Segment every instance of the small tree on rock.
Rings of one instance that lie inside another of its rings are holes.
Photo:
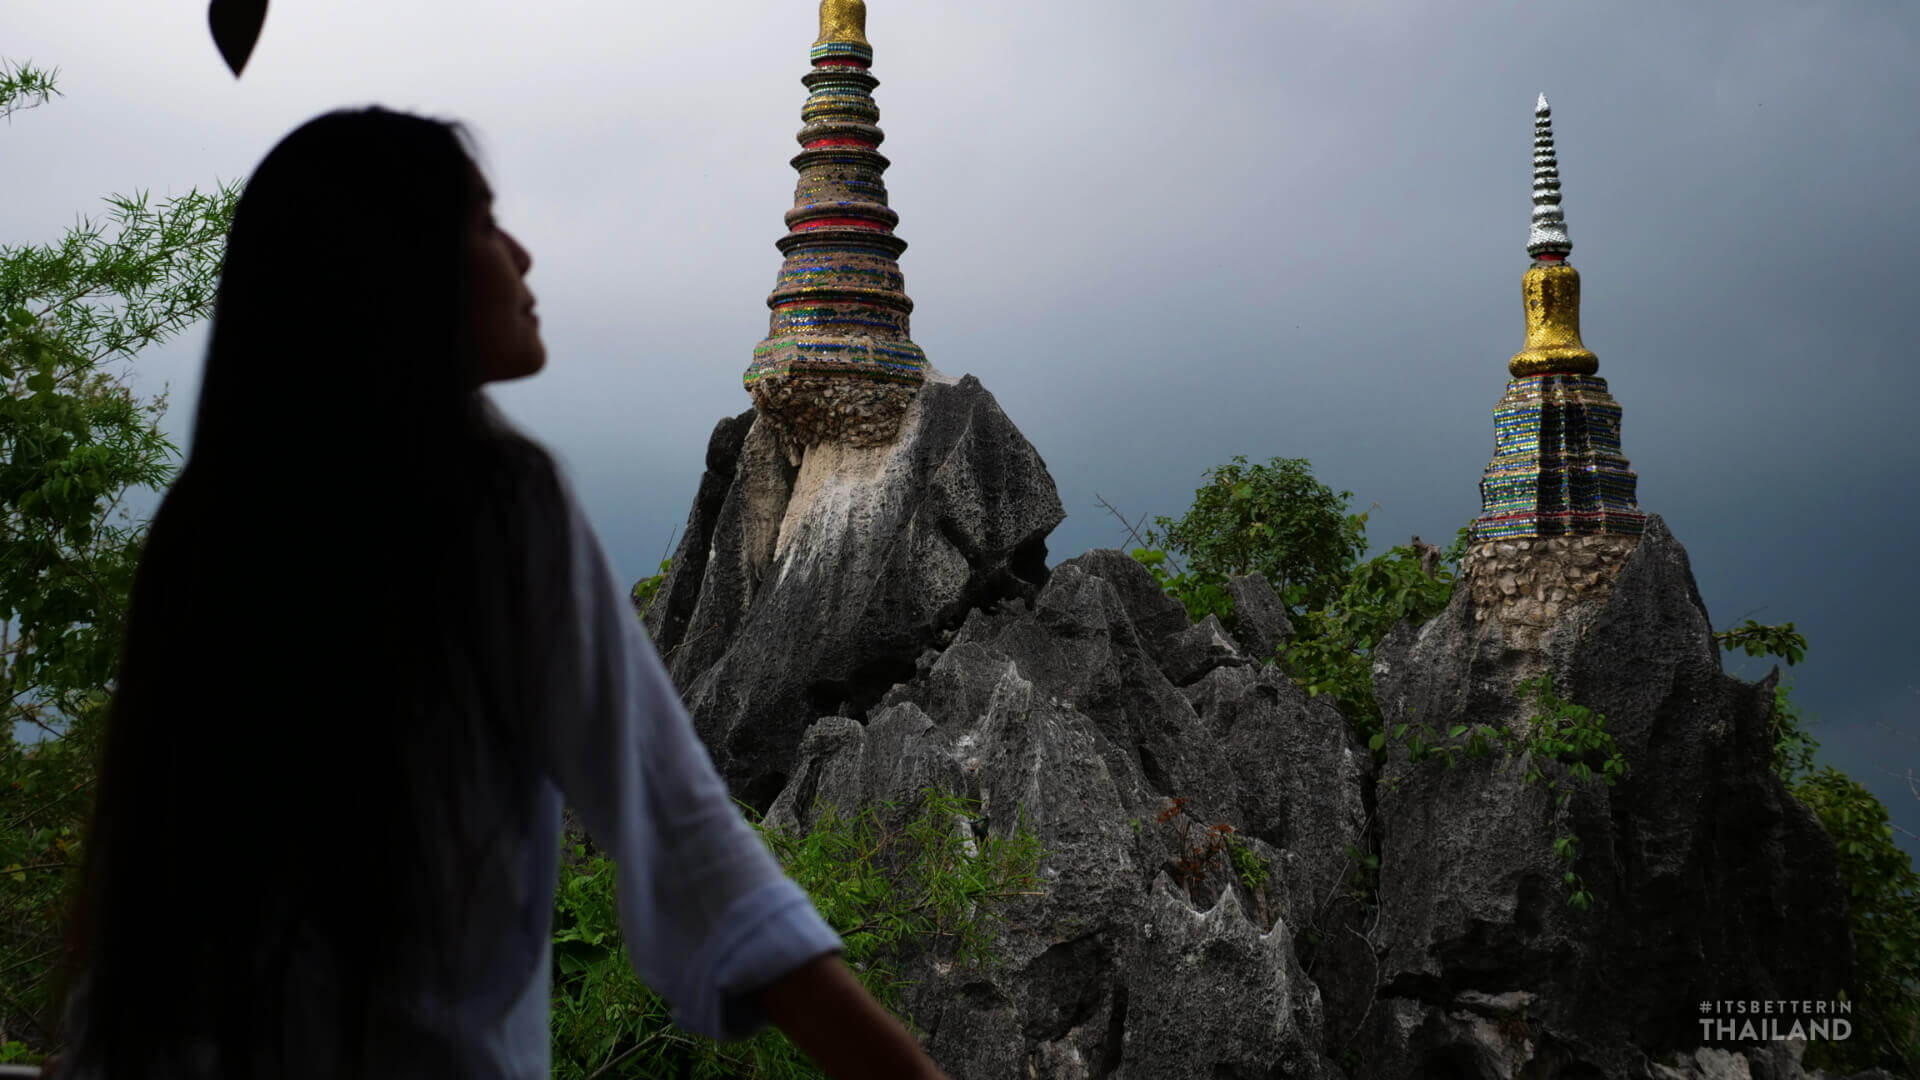
[[[1190,509],[1180,519],[1158,517],[1147,538],[1150,545],[1185,558],[1184,572],[1198,585],[1222,587],[1231,576],[1260,573],[1283,599],[1292,615],[1324,606],[1339,594],[1365,547],[1365,514],[1347,514],[1348,491],[1336,492],[1314,478],[1308,460],[1275,458],[1266,464],[1249,465],[1245,456],[1235,456],[1229,464],[1209,469]]]

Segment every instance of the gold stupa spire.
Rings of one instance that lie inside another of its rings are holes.
[[[1533,201],[1534,207],[1527,252],[1535,259],[1522,279],[1527,331],[1525,347],[1511,358],[1508,371],[1516,378],[1553,372],[1591,375],[1598,371],[1598,359],[1581,341],[1579,327],[1580,282],[1578,272],[1564,261],[1571,248],[1561,207],[1560,181],[1552,134],[1550,108],[1543,92],[1536,102]]]
[[[814,44],[847,43],[870,46],[865,34],[866,6],[864,0],[822,0],[820,8],[820,36]]]

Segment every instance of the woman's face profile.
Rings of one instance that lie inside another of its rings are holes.
[[[493,217],[491,192],[482,187],[465,227],[467,274],[470,290],[467,306],[482,383],[509,380],[537,373],[545,364],[545,351],[534,312],[535,299],[523,280],[531,265],[531,255],[512,236],[498,226]]]

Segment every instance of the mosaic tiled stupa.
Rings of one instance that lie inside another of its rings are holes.
[[[1474,522],[1466,570],[1482,615],[1497,610],[1505,620],[1544,626],[1574,599],[1604,595],[1613,572],[1642,532],[1644,517],[1636,503],[1636,478],[1621,450],[1621,409],[1598,374],[1598,359],[1581,341],[1579,326],[1580,275],[1566,261],[1572,246],[1565,224],[1549,106],[1543,93],[1536,103],[1532,224],[1526,249],[1533,260],[1523,279],[1527,332],[1525,347],[1509,360],[1510,381],[1495,411],[1495,454],[1481,481],[1482,512]]]
[[[801,153],[790,162],[799,174],[794,206],[785,217],[790,232],[777,243],[785,259],[768,304],[772,312],[768,337],[758,346],[743,379],[759,414],[773,425],[793,458],[805,447],[830,440],[860,447],[892,440],[912,395],[926,377],[927,359],[909,335],[910,300],[896,259],[908,245],[892,233],[899,217],[890,207],[882,176],[890,162],[877,151],[883,139],[872,92],[879,82],[869,71],[873,53],[865,35],[866,9],[862,0],[822,0],[819,37],[811,49],[812,70],[801,80],[810,92],[802,110]]]

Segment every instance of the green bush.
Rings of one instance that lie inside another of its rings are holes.
[[[1431,562],[1406,544],[1362,563],[1368,513],[1347,514],[1351,492],[1336,492],[1315,480],[1307,460],[1275,458],[1266,465],[1249,465],[1242,455],[1229,464],[1209,470],[1191,508],[1178,521],[1162,516],[1133,555],[1197,622],[1212,613],[1231,628],[1235,614],[1225,585],[1231,576],[1259,572],[1286,602],[1295,632],[1280,656],[1292,678],[1312,694],[1329,694],[1363,739],[1382,730],[1372,684],[1372,650],[1399,621],[1425,622],[1447,605],[1470,532],[1460,528],[1452,545]]]
[[[650,612],[657,599],[671,565],[671,559],[661,561],[658,574],[637,581],[630,593],[630,598],[638,615],[644,620]]]
[[[991,933],[1006,899],[1036,893],[1039,846],[1033,834],[1018,822],[1008,837],[974,839],[968,824],[978,808],[968,800],[930,788],[902,825],[893,805],[876,805],[848,818],[829,808],[804,835],[756,824],[771,849],[846,943],[845,958],[869,992],[897,1014],[902,985],[898,963],[924,950],[958,966],[994,963]],[[584,1080],[592,1076],[791,1080],[822,1075],[782,1033],[770,1029],[743,1041],[723,1044],[674,1029],[665,1002],[639,982],[625,954],[618,926],[613,864],[576,847],[577,864],[562,869],[554,916],[553,1075],[560,1080]]]
[[[1306,460],[1276,458],[1264,465],[1248,465],[1245,456],[1235,456],[1230,464],[1208,470],[1190,509],[1179,520],[1159,516],[1147,536],[1147,550],[1159,550],[1185,558],[1185,567],[1176,565],[1164,581],[1183,600],[1196,620],[1211,612],[1230,619],[1231,605],[1225,599],[1224,587],[1229,577],[1259,572],[1294,613],[1325,604],[1339,592],[1352,565],[1364,551],[1364,516],[1345,512],[1352,492],[1335,492],[1315,479]]]
[[[1455,582],[1455,570],[1466,543],[1467,529],[1461,529],[1455,544],[1434,563],[1431,577],[1412,546],[1399,546],[1352,569],[1338,597],[1329,606],[1309,611],[1295,621],[1295,635],[1283,648],[1283,659],[1293,679],[1311,694],[1329,694],[1362,739],[1370,739],[1382,730],[1382,719],[1373,691],[1372,651],[1394,626],[1406,619],[1417,625],[1437,615],[1449,602]]]
[[[1811,721],[1791,698],[1791,684],[1781,683],[1775,686],[1773,693],[1773,709],[1769,725],[1773,770],[1791,786],[1812,774],[1815,755],[1819,745],[1808,729]]]
[[[1850,1071],[1878,1064],[1910,1076],[1920,1076],[1920,879],[1906,854],[1895,843],[1885,807],[1865,788],[1830,765],[1795,785],[1794,795],[1813,809],[1835,843],[1841,876],[1848,890],[1850,928],[1854,942],[1856,965],[1853,993],[1855,1032],[1847,1041],[1814,1044],[1809,1048],[1808,1063]]]

